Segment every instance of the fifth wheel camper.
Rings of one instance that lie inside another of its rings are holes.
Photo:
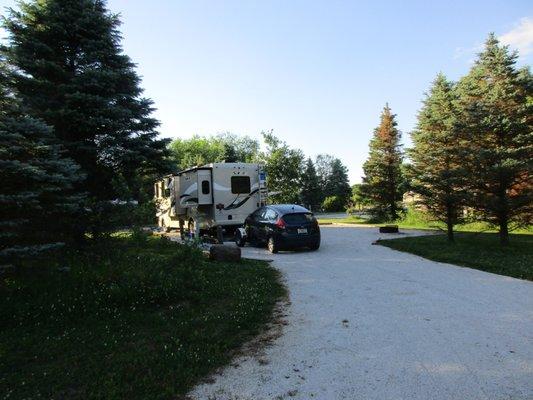
[[[154,184],[155,199],[157,206],[157,221],[159,226],[166,230],[178,227],[182,233],[184,228],[198,235],[201,230],[211,230],[219,226],[229,229],[241,226],[247,216],[267,203],[267,196],[266,177],[261,165],[250,163],[222,163],[208,164],[187,169],[176,174],[166,176]]]

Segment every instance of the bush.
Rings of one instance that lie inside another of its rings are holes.
[[[330,196],[325,198],[322,204],[323,211],[330,212],[337,212],[344,211],[345,209],[345,205],[343,199],[338,196]]]
[[[279,281],[279,273],[263,261],[243,260],[238,263],[215,263],[204,258],[197,247],[180,245],[155,237],[147,237],[138,232],[134,237],[121,233],[100,241],[91,241],[84,249],[63,251],[52,256],[30,259],[24,267],[12,269],[0,276],[0,318],[3,324],[0,334],[0,398],[117,399],[179,399],[198,381],[229,361],[235,349],[268,322],[277,300],[286,293]]]

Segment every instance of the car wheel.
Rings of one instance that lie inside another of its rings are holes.
[[[318,250],[320,246],[320,242],[318,242],[309,247],[310,249],[310,250],[314,251]]]
[[[274,238],[272,237],[271,236],[268,240],[268,245],[267,243],[268,249],[269,251],[274,254],[278,252],[278,246]]]
[[[244,247],[246,242],[245,238],[244,238],[239,230],[237,230],[235,234],[235,242],[238,247]]]

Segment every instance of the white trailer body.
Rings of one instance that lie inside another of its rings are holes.
[[[180,223],[191,230],[207,230],[220,226],[224,227],[242,225],[246,217],[260,207],[266,204],[267,194],[265,174],[259,164],[241,163],[213,163],[198,167],[191,168],[174,175],[165,177],[155,184],[155,198],[158,205],[157,217],[159,226],[166,228],[180,228]]]

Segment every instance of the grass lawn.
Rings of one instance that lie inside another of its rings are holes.
[[[275,304],[286,294],[278,273],[265,262],[244,260],[237,264],[214,263],[204,259],[197,249],[172,243],[163,238],[115,237],[104,244],[94,244],[83,250],[34,261],[26,267],[0,274],[0,322],[0,399],[178,399],[200,379],[229,361],[233,350],[259,331],[271,318]]]
[[[432,260],[464,266],[498,274],[529,280],[533,280],[533,235],[511,235],[509,247],[500,247],[498,235],[493,233],[458,233],[456,237],[456,243],[449,243],[444,235],[437,235],[414,237],[409,237],[397,239],[380,240],[379,244],[398,250],[415,254]]]
[[[409,211],[401,220],[390,222],[374,223],[370,222],[366,219],[356,216],[348,215],[344,218],[333,219],[331,218],[323,218],[317,217],[320,224],[345,224],[364,225],[374,227],[390,224],[395,224],[401,229],[426,230],[445,230],[445,224],[438,222],[428,220],[422,213]],[[468,224],[458,225],[453,229],[459,232],[495,232],[496,229],[483,222],[473,222]],[[513,233],[520,234],[533,234],[533,226],[528,228],[524,228],[513,231]]]

